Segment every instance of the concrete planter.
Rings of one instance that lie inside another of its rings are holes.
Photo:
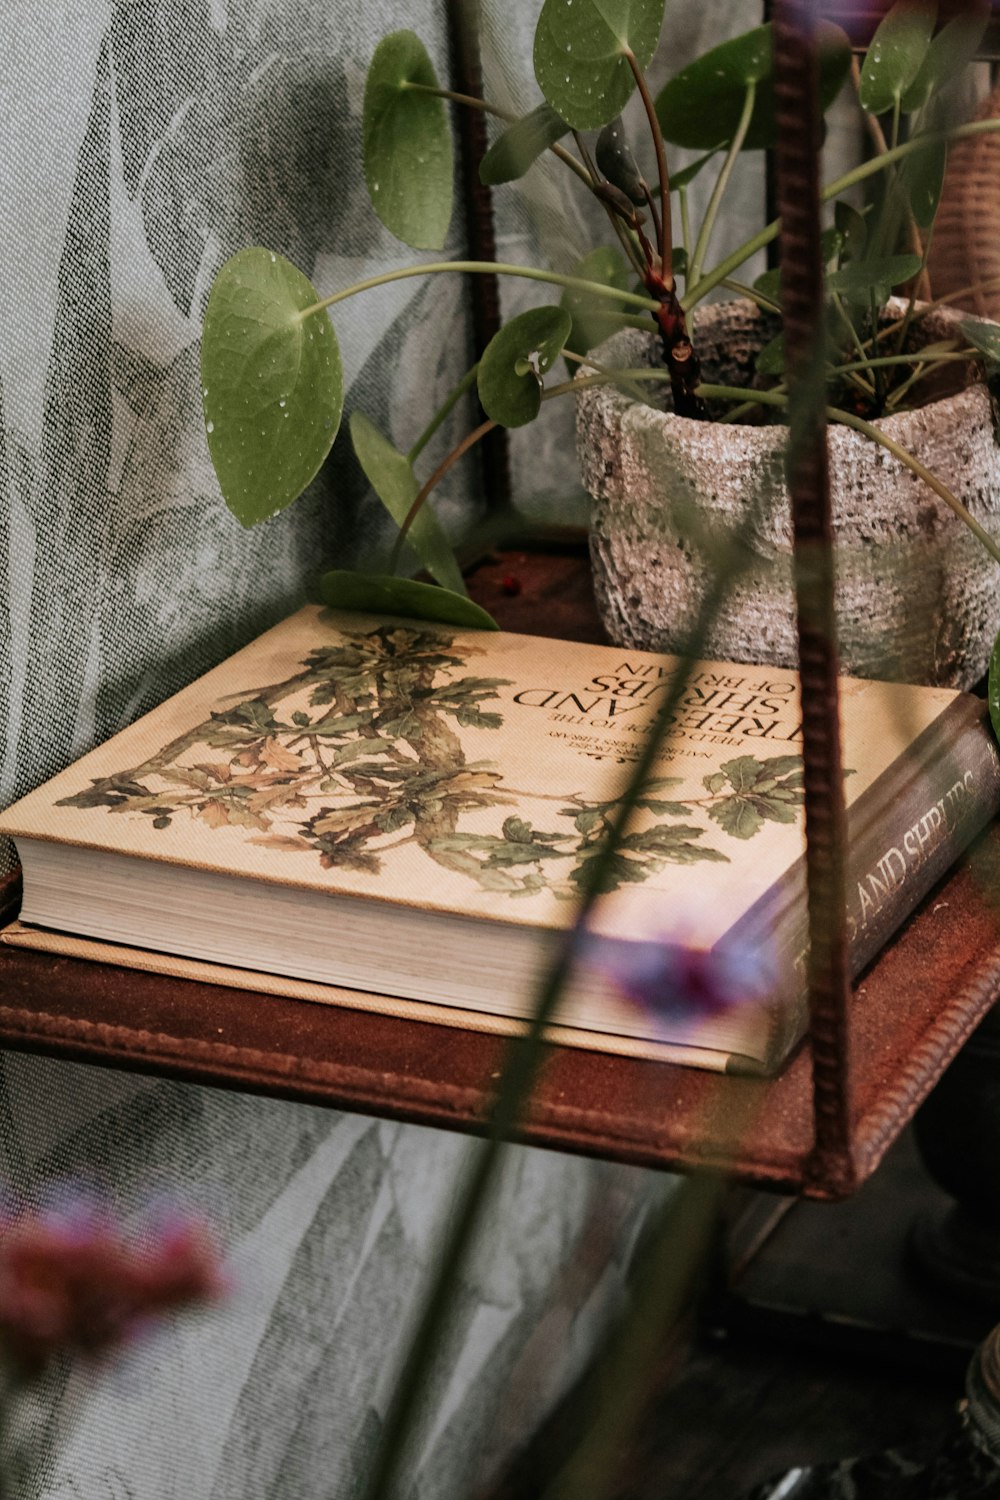
[[[713,566],[712,536],[731,535],[753,513],[749,545],[756,561],[728,591],[703,653],[710,658],[796,665],[791,526],[783,472],[784,428],[691,421],[608,388],[593,387],[577,396],[578,449],[584,482],[593,499],[591,546],[597,596],[606,627],[615,643],[645,649],[677,650],[686,641]],[[838,573],[837,598],[841,660],[846,673],[960,687],[970,687],[984,672],[1000,623],[1000,568],[939,498],[880,447],[845,427],[830,427],[829,442]],[[957,393],[881,422],[884,430],[943,479],[991,534],[1000,536],[1000,462],[994,402],[984,383],[971,383]],[[756,351],[773,330],[749,301],[708,306],[696,319],[697,344],[707,380],[730,385],[751,385]],[[594,352],[601,364],[632,368],[659,363],[656,338],[626,330]],[[918,324],[927,343],[954,335],[957,315],[942,310]],[[669,388],[651,387],[650,401],[669,401]]]

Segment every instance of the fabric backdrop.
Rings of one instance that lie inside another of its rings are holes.
[[[0,725],[0,803],[21,794],[224,657],[298,603],[311,570],[376,554],[387,533],[344,440],[305,500],[259,529],[245,532],[220,503],[199,416],[198,339],[205,294],[220,261],[244,244],[263,242],[289,256],[324,289],[418,258],[380,228],[359,175],[360,111],[365,69],[379,35],[399,25],[417,28],[447,75],[443,0],[48,0],[6,0],[0,11]],[[347,1500],[378,1430],[396,1360],[468,1144],[439,1132],[12,1055],[0,1067],[0,1144],[7,1181],[30,1197],[55,1180],[95,1175],[129,1218],[162,1190],[209,1211],[233,1257],[238,1288],[226,1308],[177,1326],[134,1353],[122,1373],[62,1372],[43,1389],[30,1422],[40,1456],[25,1493],[68,1500]],[[454,1320],[406,1491],[411,1500],[463,1500],[526,1435],[581,1364],[602,1314],[620,1290],[635,1228],[658,1185],[648,1174],[521,1149],[512,1152],[479,1254],[456,1290]],[[464,285],[442,276],[349,301],[337,313],[351,408],[358,406],[405,448],[472,357]],[[524,60],[537,6],[489,0],[486,75],[498,93],[534,100]],[[517,258],[536,242],[552,249],[549,180],[543,174],[498,201],[500,247]],[[523,435],[514,453],[521,498],[570,493],[566,415],[545,439]],[[743,0],[717,0],[705,19],[681,16],[683,48],[753,21]],[[439,509],[455,531],[477,514],[474,468],[451,474]],[[472,414],[459,406],[429,456],[453,444]],[[574,258],[583,220],[575,220],[556,263]],[[760,216],[762,192],[751,187],[736,216]],[[459,216],[447,252],[465,248]]]

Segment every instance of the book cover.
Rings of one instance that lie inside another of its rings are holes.
[[[625,782],[678,663],[649,653],[305,608],[7,811],[0,826],[17,839],[46,842],[283,888],[356,899],[377,914],[389,939],[404,910],[472,920],[486,928],[550,931],[566,924]],[[785,669],[706,662],[695,665],[678,705],[670,736],[615,860],[594,926],[617,937],[675,936],[707,948],[735,929],[779,947],[791,990],[799,990],[804,936],[801,732],[797,675]],[[852,862],[849,916],[857,964],[865,962],[1000,802],[1000,768],[979,700],[949,691],[844,679],[841,700]],[[757,1049],[771,1061],[802,1027],[787,1008]],[[616,1031],[622,1020],[616,1007],[604,1021],[567,1015],[566,1023]],[[489,1008],[524,1015],[524,996],[504,996],[501,986]],[[374,991],[385,985],[377,950],[366,955]],[[27,860],[25,921],[38,921]],[[115,939],[113,927],[84,935]],[[293,952],[283,972],[297,973]]]

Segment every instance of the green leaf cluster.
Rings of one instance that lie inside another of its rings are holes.
[[[773,31],[769,23],[722,42],[669,78],[653,102],[644,76],[664,33],[665,0],[542,0],[534,38],[533,61],[541,98],[521,119],[471,100],[504,122],[480,166],[483,183],[494,186],[517,180],[545,151],[553,151],[602,202],[618,241],[590,249],[570,274],[501,265],[506,273],[553,280],[563,287],[560,303],[518,315],[505,324],[407,453],[400,451],[360,411],[351,414],[350,435],[361,469],[411,547],[403,557],[420,565],[434,585],[399,577],[400,542],[385,573],[351,574],[334,569],[320,579],[320,595],[345,609],[374,610],[484,628],[494,623],[468,600],[453,546],[426,499],[463,447],[427,473],[420,455],[449,412],[474,386],[487,417],[465,446],[495,424],[518,428],[539,417],[548,376],[561,354],[579,358],[617,329],[643,320],[665,293],[657,253],[669,254],[674,278],[685,283],[685,312],[773,233],[773,225],[710,271],[705,265],[715,219],[738,155],[775,144]],[[934,115],[937,94],[977,51],[989,18],[989,0],[970,0],[954,18],[941,18],[936,0],[895,0],[877,30],[860,69],[860,101],[901,149],[843,179],[868,181],[873,191],[864,211],[838,200],[823,245],[830,308],[828,365],[834,400],[871,420],[893,409],[934,363],[907,366],[901,340],[887,368],[867,367],[865,350],[880,355],[880,309],[894,290],[915,285],[939,201],[947,158],[946,136]],[[340,428],[344,396],[340,353],[327,306],[399,276],[471,267],[442,261],[385,274],[323,298],[304,273],[273,250],[243,249],[220,269],[206,305],[202,347],[203,400],[208,447],[225,502],[244,526],[264,522],[299,496],[322,467]],[[370,60],[363,105],[363,172],[373,210],[386,228],[408,246],[439,250],[449,236],[453,205],[454,154],[448,100],[470,103],[442,86],[422,39],[406,28],[383,37]],[[819,26],[819,98],[825,111],[844,85],[851,52],[842,29],[826,22]],[[715,168],[716,180],[696,236],[687,224],[687,188],[698,174]],[[627,134],[621,112],[638,88],[654,117],[645,150]],[[759,355],[757,371],[772,381],[784,379],[784,341],[778,332]],[[781,272],[770,271],[753,288],[765,307],[781,309]],[[703,153],[690,166],[671,175],[663,141]],[[684,243],[666,244],[669,196],[678,198]],[[979,328],[968,340],[994,364],[995,336]],[[956,358],[954,348],[940,348],[934,358]]]

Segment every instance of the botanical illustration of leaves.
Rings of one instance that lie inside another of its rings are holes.
[[[211,827],[216,828],[229,825],[228,809],[225,803],[216,799],[212,799],[203,804],[199,810],[200,817]]]
[[[740,839],[750,839],[763,825],[764,817],[753,799],[741,796],[733,796],[722,801],[711,809],[709,815],[727,834]]]
[[[658,825],[652,828],[628,833],[620,842],[620,849],[657,854],[670,861],[676,858],[687,859],[693,846],[692,841],[701,838],[705,830],[699,827],[690,825]],[[726,861],[727,857],[721,852],[707,846],[699,848],[693,852],[697,858],[721,861]]]
[[[315,854],[315,846],[307,840],[295,836],[283,834],[264,834],[250,838],[249,842],[254,845],[272,848],[286,852],[305,853]]]
[[[271,735],[264,742],[261,758],[276,769],[296,773],[302,770],[302,757],[282,746],[280,742]]]
[[[377,814],[374,820],[376,825],[382,832],[387,834],[395,832],[414,821],[414,812],[404,804],[396,804]]]
[[[270,820],[262,814],[256,812],[244,802],[231,802],[226,807],[229,824],[263,831],[270,827]]]
[[[486,729],[497,729],[502,727],[503,721],[502,715],[496,712],[483,711],[477,707],[464,705],[451,711],[458,724],[463,727]]]
[[[325,808],[311,821],[311,828],[314,834],[340,836],[351,833],[370,824],[380,809],[377,804],[363,804],[339,808]]]
[[[754,836],[766,820],[786,824],[795,823],[803,800],[803,772],[801,756],[785,754],[760,761],[754,756],[739,757],[723,764],[720,771],[704,778],[704,786],[716,796],[729,784],[734,794],[722,798],[709,809],[709,816],[730,836],[746,840]]]

